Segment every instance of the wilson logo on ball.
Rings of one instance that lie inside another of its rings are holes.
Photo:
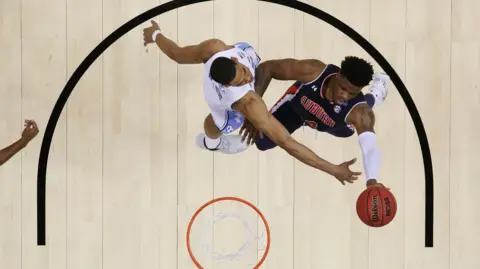
[[[372,211],[372,216],[371,218],[372,222],[376,222],[379,221],[378,206],[378,198],[376,195],[372,197],[372,206],[371,213]]]
[[[394,196],[387,188],[379,187],[372,187],[364,190],[358,197],[356,206],[357,214],[361,221],[368,226],[373,227],[381,227],[386,225],[390,223],[395,217],[397,209],[396,200]]]

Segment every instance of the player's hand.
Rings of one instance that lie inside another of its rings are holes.
[[[376,187],[385,188],[388,190],[389,190],[391,189],[386,187],[381,183],[376,183],[378,182],[374,179],[371,179],[367,181],[366,186],[368,188]]]
[[[239,134],[242,135],[242,141],[241,139],[242,144],[245,140],[247,141],[246,145],[253,145],[258,138],[262,139],[263,138],[263,134],[257,130],[253,124],[249,121],[246,118],[240,130]]]
[[[152,26],[143,29],[143,32],[144,46],[151,43],[155,43],[155,42],[152,38],[153,33],[157,30],[160,30],[160,28],[158,24],[153,20],[151,20],[151,22]]]
[[[30,142],[38,133],[39,131],[37,125],[34,120],[25,120],[24,128],[25,126],[25,128],[22,133],[22,137],[21,139],[26,143]]]
[[[352,165],[356,162],[356,158],[355,158],[351,160],[340,164],[336,166],[336,169],[334,173],[335,178],[340,181],[344,186],[346,181],[347,182],[352,183],[356,180],[357,180],[359,175],[361,175],[361,172],[354,172],[350,170],[349,166]]]

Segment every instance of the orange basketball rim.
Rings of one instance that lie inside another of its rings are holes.
[[[265,217],[261,211],[257,207],[251,203],[243,199],[236,197],[221,197],[212,200],[206,203],[199,208],[192,217],[189,222],[186,234],[186,242],[189,255],[194,264],[200,269],[205,269],[198,261],[195,257],[191,248],[190,241],[190,235],[192,226],[195,220],[202,210],[211,205],[217,202],[224,201],[234,201],[239,202],[246,205],[252,209],[259,215],[262,220],[266,230],[267,238],[266,246],[265,251],[262,257],[258,262],[252,269],[258,269],[264,262],[269,252],[270,246],[270,235],[271,235],[269,226],[267,221]]]

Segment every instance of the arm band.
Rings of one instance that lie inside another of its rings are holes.
[[[362,132],[358,137],[363,159],[363,168],[364,166],[366,180],[374,179],[379,182],[378,178],[380,166],[381,153],[380,152],[376,145],[376,134],[372,132]]]
[[[152,34],[152,39],[155,44],[156,41],[157,36],[161,33],[161,31],[157,29],[158,30],[155,30]]]

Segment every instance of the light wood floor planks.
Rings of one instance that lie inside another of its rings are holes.
[[[381,180],[395,192],[399,208],[395,221],[383,229],[369,229],[357,219],[354,202],[364,187],[363,176],[356,184],[343,187],[335,180],[295,160],[279,148],[262,153],[253,148],[239,155],[229,156],[203,151],[195,147],[195,136],[203,130],[203,121],[209,112],[203,98],[201,65],[177,65],[153,46],[143,47],[142,28],[150,25],[148,21],[126,35],[108,49],[90,68],[77,85],[57,125],[50,152],[47,179],[47,247],[36,247],[36,189],[38,157],[45,127],[53,106],[71,74],[100,41],[131,18],[166,1],[101,0],[1,0],[0,8],[0,147],[6,147],[20,137],[24,118],[34,118],[39,125],[40,134],[21,152],[0,168],[0,269],[109,269],[194,268],[185,246],[185,233],[192,214],[205,202],[221,196],[238,196],[255,204],[266,215],[272,234],[272,247],[263,268],[288,269],[381,269],[480,269],[477,247],[480,243],[479,213],[478,153],[480,149],[477,119],[480,114],[480,36],[478,32],[480,3],[475,0],[345,0],[341,1],[309,0],[304,1],[329,13],[345,22],[369,40],[387,59],[405,83],[422,117],[429,140],[435,177],[435,231],[434,248],[424,248],[424,180],[422,155],[412,120],[397,90],[392,85],[386,103],[376,108],[378,141],[382,152]],[[180,45],[191,45],[216,36],[228,43],[247,42],[254,46],[263,60],[292,57],[315,58],[338,65],[346,55],[356,55],[372,60],[368,53],[333,27],[306,14],[277,5],[251,0],[216,0],[174,10],[155,18],[166,35]],[[338,162],[357,157],[356,170],[363,171],[357,138],[339,139],[304,128],[295,133],[296,138],[329,161]],[[281,96],[292,82],[273,81],[263,98],[269,107]],[[215,237],[226,245],[238,235],[227,232]],[[262,225],[252,220],[255,232]],[[255,260],[255,254],[245,260]],[[229,268],[245,268],[238,265]]]

